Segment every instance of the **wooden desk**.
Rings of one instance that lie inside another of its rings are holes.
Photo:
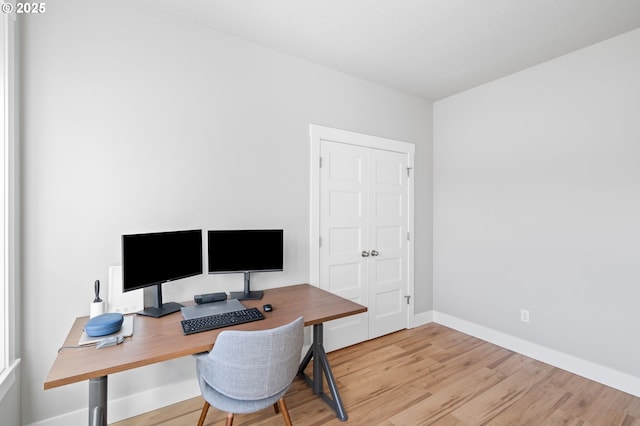
[[[94,346],[61,349],[44,383],[44,390],[90,379],[89,394],[89,425],[107,423],[107,375],[171,359],[211,350],[218,334],[222,331],[230,329],[243,330],[258,330],[274,328],[289,323],[302,315],[306,326],[313,326],[313,343],[302,362],[298,373],[313,387],[313,392],[319,395],[334,409],[341,420],[347,419],[336,385],[327,360],[322,341],[323,322],[365,312],[368,308],[307,284],[265,290],[262,300],[242,300],[246,307],[258,307],[262,312],[262,304],[271,303],[274,311],[264,313],[266,319],[221,329],[184,336],[181,327],[182,316],[180,312],[157,318],[137,315],[134,321],[134,335],[118,346],[96,350]],[[65,341],[63,346],[77,346],[88,317],[81,317],[76,319]],[[313,380],[307,377],[303,371],[313,358]],[[332,399],[323,393],[323,372],[331,394]]]

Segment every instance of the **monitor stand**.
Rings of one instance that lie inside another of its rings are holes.
[[[183,305],[175,302],[171,302],[163,303],[162,298],[162,289],[161,284],[157,284],[154,294],[153,302],[153,306],[146,307],[141,311],[137,312],[138,315],[142,315],[147,316],[158,318],[172,313],[180,311]]]
[[[263,291],[250,291],[250,272],[244,272],[244,292],[230,292],[230,299],[247,300],[257,300],[262,299],[263,295]]]

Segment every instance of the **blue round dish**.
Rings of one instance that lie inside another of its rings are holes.
[[[85,330],[88,336],[93,337],[97,337],[111,334],[119,331],[122,325],[124,317],[121,313],[106,313],[94,317],[89,320],[85,326]]]

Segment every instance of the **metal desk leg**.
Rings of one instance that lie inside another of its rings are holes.
[[[313,342],[302,361],[297,374],[302,377],[312,388],[314,394],[320,395],[331,408],[335,411],[338,418],[342,421],[346,421],[348,417],[344,409],[333,374],[330,367],[323,344],[323,323],[313,325]],[[311,381],[304,371],[313,357],[313,378]],[[331,398],[323,392],[323,373],[326,380],[331,394]]]
[[[89,426],[107,426],[107,404],[108,376],[103,376],[101,377],[93,378],[89,380]]]

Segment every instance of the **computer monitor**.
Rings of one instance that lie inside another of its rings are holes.
[[[257,230],[208,230],[208,274],[244,273],[244,292],[231,292],[230,297],[242,300],[249,299],[262,299],[263,291],[250,291],[250,273],[258,272],[283,271],[283,229],[261,229]]]
[[[153,306],[146,307],[137,314],[159,317],[181,310],[182,305],[174,302],[162,303],[162,284],[203,273],[202,234],[202,230],[189,230],[183,231],[122,235],[123,287],[124,292],[156,285],[156,289]]]

